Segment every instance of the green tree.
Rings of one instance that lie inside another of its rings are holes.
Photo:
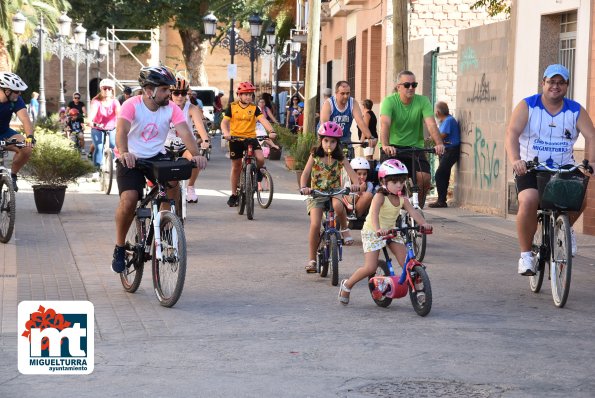
[[[245,21],[250,13],[259,12],[271,15],[277,15],[288,0],[153,0],[149,1],[143,0],[108,0],[99,2],[94,0],[70,0],[72,7],[71,16],[79,22],[82,22],[87,29],[100,31],[107,27],[114,27],[120,29],[150,29],[168,23],[173,23],[174,28],[179,32],[183,48],[182,53],[191,80],[194,84],[207,85],[207,78],[204,71],[203,60],[207,56],[208,46],[203,30],[203,18],[210,10],[214,11],[221,23],[229,25],[233,15],[239,21]]]
[[[510,0],[477,0],[471,7],[471,9],[476,9],[481,7],[485,7],[487,11],[490,16],[494,16],[503,12],[509,15],[511,10]]]
[[[44,18],[44,25],[47,31],[52,34],[58,31],[58,20],[62,11],[68,11],[70,6],[68,0],[12,0],[8,1],[0,0],[0,70],[12,70],[17,68],[20,58],[20,54],[21,46],[19,41],[21,38],[16,37],[13,32],[12,19],[15,14],[20,11],[27,19],[26,30],[24,34],[25,39],[30,37],[35,33],[34,30],[39,22],[39,16],[43,14]]]

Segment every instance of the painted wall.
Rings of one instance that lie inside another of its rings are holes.
[[[507,69],[510,28],[510,21],[506,21],[459,31],[458,42],[457,117],[461,127],[461,158],[458,171],[455,197],[459,205],[487,213],[504,216],[506,212],[506,157],[504,143],[504,134],[510,112],[508,102],[510,86],[507,82]]]

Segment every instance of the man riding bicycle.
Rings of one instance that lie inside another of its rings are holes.
[[[11,169],[11,175],[14,191],[18,191],[17,182],[17,173],[27,162],[31,156],[32,146],[35,140],[33,135],[34,129],[27,112],[26,105],[20,95],[23,91],[27,89],[27,86],[18,75],[10,72],[0,72],[0,140],[10,140],[15,139],[19,142],[25,141],[27,146],[19,149],[15,146],[8,146],[6,149],[16,153],[13,159]],[[16,114],[23,126],[27,138],[18,132],[10,128],[10,122],[13,114]]]
[[[419,204],[423,209],[427,192],[430,188],[430,166],[423,153],[419,154],[406,153],[398,154],[398,147],[424,148],[424,140],[423,123],[427,127],[431,136],[435,143],[435,153],[441,156],[444,152],[443,141],[434,118],[434,111],[428,98],[422,95],[415,94],[415,90],[418,84],[415,80],[415,75],[409,71],[401,71],[397,78],[396,92],[384,98],[381,104],[381,126],[380,131],[381,161],[390,158],[396,158],[408,167],[409,176],[412,176],[411,164],[413,155],[416,160],[416,178],[420,187]]]
[[[229,207],[234,207],[238,206],[238,198],[237,191],[242,165],[243,151],[251,144],[253,148],[257,164],[259,181],[262,177],[259,169],[264,166],[264,157],[262,149],[256,137],[256,121],[260,122],[269,133],[270,138],[274,139],[276,135],[273,130],[272,126],[261,112],[259,108],[253,103],[253,95],[257,89],[249,82],[243,82],[238,85],[237,92],[238,100],[229,104],[226,110],[221,124],[221,128],[224,138],[228,140],[232,137],[245,138],[240,141],[232,141],[229,143],[230,151],[230,158],[232,163],[230,179],[232,193],[227,203]]]
[[[517,105],[512,114],[506,134],[506,151],[514,171],[518,198],[518,212],[516,218],[517,232],[521,254],[518,264],[519,275],[534,276],[536,263],[531,251],[532,242],[537,226],[536,215],[539,203],[539,196],[536,173],[527,173],[526,161],[533,161],[536,156],[540,162],[549,161],[558,165],[576,164],[572,149],[580,132],[586,140],[585,153],[590,157],[589,164],[595,164],[595,128],[587,112],[580,104],[565,97],[569,82],[569,72],[563,65],[553,64],[546,67],[541,84],[543,92],[526,98]],[[571,229],[572,256],[576,255],[577,249],[575,231]],[[569,212],[572,225],[584,210],[585,202],[579,212]]]
[[[170,88],[176,85],[176,78],[166,67],[143,67],[140,72],[139,83],[142,88],[142,95],[131,98],[123,104],[116,125],[117,171],[117,180],[120,196],[120,202],[116,212],[116,244],[113,255],[112,270],[117,273],[125,271],[125,237],[133,219],[137,201],[142,197],[142,192],[145,185],[145,174],[135,167],[136,159],[155,161],[163,158],[162,152],[171,122],[175,128],[199,169],[205,169],[207,162],[205,157],[198,156],[199,150],[181,109],[170,100]],[[168,197],[173,197],[174,192],[168,191]]]

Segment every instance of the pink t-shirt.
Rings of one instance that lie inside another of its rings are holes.
[[[132,124],[128,136],[128,151],[133,154],[138,158],[149,158],[155,156],[160,153],[164,146],[165,141],[167,137],[171,122],[174,126],[180,123],[186,123],[184,115],[182,111],[174,102],[170,101],[168,105],[160,107],[155,111],[148,109],[142,100],[142,94],[129,99],[122,105],[119,117],[126,120]]]
[[[120,108],[120,104],[117,99],[113,99],[105,105],[100,101],[94,98],[91,102],[92,109],[97,109],[93,122],[100,124],[104,124],[102,129],[107,130],[113,130],[116,126],[116,115]]]

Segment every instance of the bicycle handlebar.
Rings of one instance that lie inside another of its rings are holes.
[[[311,190],[311,196],[316,197],[331,197],[337,195],[342,195],[349,194],[350,192],[350,188],[346,187],[339,190],[324,191],[316,190]]]
[[[428,235],[433,233],[433,229],[431,227],[429,228],[425,228],[421,225],[417,225],[412,227],[411,226],[403,227],[397,227],[389,229],[387,236],[383,236],[383,239],[389,239],[393,238],[400,233],[404,233],[412,230],[417,231],[423,234]]]
[[[398,148],[397,146],[393,145],[389,145],[397,150],[397,154],[402,152],[407,153],[435,153],[435,148],[417,148],[413,147],[405,148]]]
[[[343,141],[342,144],[347,145],[359,145],[363,148],[365,148],[369,146],[369,143],[365,141],[361,142],[347,141]]]
[[[568,173],[572,172],[578,169],[582,169],[587,171],[593,175],[593,168],[589,164],[588,160],[584,159],[581,164],[573,165],[572,167],[563,169],[564,165],[552,164],[555,167],[551,167],[547,162],[539,162],[538,157],[535,157],[533,161],[527,161],[526,163],[527,171],[532,171],[536,170],[540,167],[547,171],[551,172]]]
[[[9,140],[11,141],[0,140],[0,149],[4,149],[7,146],[15,146],[19,148],[22,148],[26,146],[26,143],[17,141],[16,139]]]

